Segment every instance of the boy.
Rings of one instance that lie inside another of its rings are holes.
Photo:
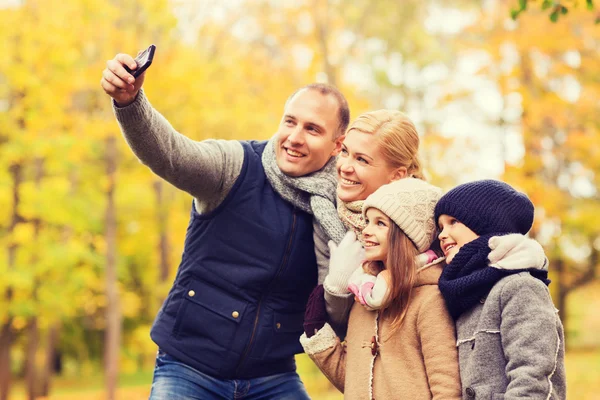
[[[444,195],[436,205],[435,216],[440,232],[438,237],[447,262],[438,284],[449,311],[456,323],[457,342],[463,398],[510,399],[516,398],[563,399],[567,396],[564,362],[564,337],[562,325],[547,288],[547,261],[539,244],[531,240],[511,249],[518,256],[508,263],[490,256],[490,252],[498,246],[498,235],[512,235],[517,242],[531,229],[535,207],[526,196],[503,182],[492,180],[483,180],[460,185]],[[531,262],[532,252],[537,253],[537,262]]]

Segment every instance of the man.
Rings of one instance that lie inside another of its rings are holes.
[[[151,337],[159,346],[151,399],[266,398],[307,399],[308,395],[295,371],[294,354],[301,352],[299,338],[303,331],[303,314],[309,294],[318,281],[322,283],[327,271],[327,240],[340,243],[345,231],[335,209],[335,157],[339,152],[349,120],[349,109],[344,97],[335,87],[319,84],[307,85],[288,98],[277,133],[271,140],[246,142],[217,140],[193,141],[176,132],[162,115],[152,107],[141,89],[146,73],[135,79],[123,67],[137,68],[133,58],[123,53],[107,62],[101,82],[104,91],[113,98],[114,111],[126,139],[136,156],[155,173],[194,198],[182,259],[173,286],[152,327]],[[314,246],[321,265],[318,272]],[[329,302],[330,310],[335,310],[335,305]]]

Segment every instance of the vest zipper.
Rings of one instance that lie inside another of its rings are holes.
[[[252,332],[250,340],[247,345],[241,358],[236,367],[235,375],[237,375],[242,364],[245,360],[252,346],[255,335],[257,329],[262,303],[264,297],[270,290],[273,284],[282,271],[284,266],[286,265],[287,261],[291,248],[296,227],[296,209],[294,206],[293,215],[292,226],[290,235],[286,250],[283,258],[278,270],[273,278],[269,284],[266,291],[262,294],[260,298],[257,306],[257,310],[255,318]]]

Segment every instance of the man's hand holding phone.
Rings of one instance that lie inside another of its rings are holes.
[[[145,70],[150,66],[154,54],[155,46],[151,45],[149,48],[139,53],[135,59],[127,54],[118,54],[112,59],[107,61],[105,69],[102,74],[101,85],[104,91],[115,100],[117,106],[124,107],[132,103],[135,99],[145,79]]]

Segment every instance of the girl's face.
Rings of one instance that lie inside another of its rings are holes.
[[[455,218],[442,213],[438,220],[438,226],[440,233],[438,236],[441,248],[446,258],[446,262],[450,263],[462,246],[480,237],[466,226]]]
[[[365,256],[368,261],[380,261],[385,263],[388,254],[389,244],[389,233],[390,227],[393,222],[384,214],[379,210],[375,208],[369,208],[366,212],[366,226],[362,231],[364,240]]]
[[[337,159],[338,184],[337,189],[337,195],[343,202],[350,202],[365,199],[381,186],[406,176],[406,168],[395,169],[384,159],[375,136],[358,131],[351,131],[346,137],[343,143],[341,152]]]

